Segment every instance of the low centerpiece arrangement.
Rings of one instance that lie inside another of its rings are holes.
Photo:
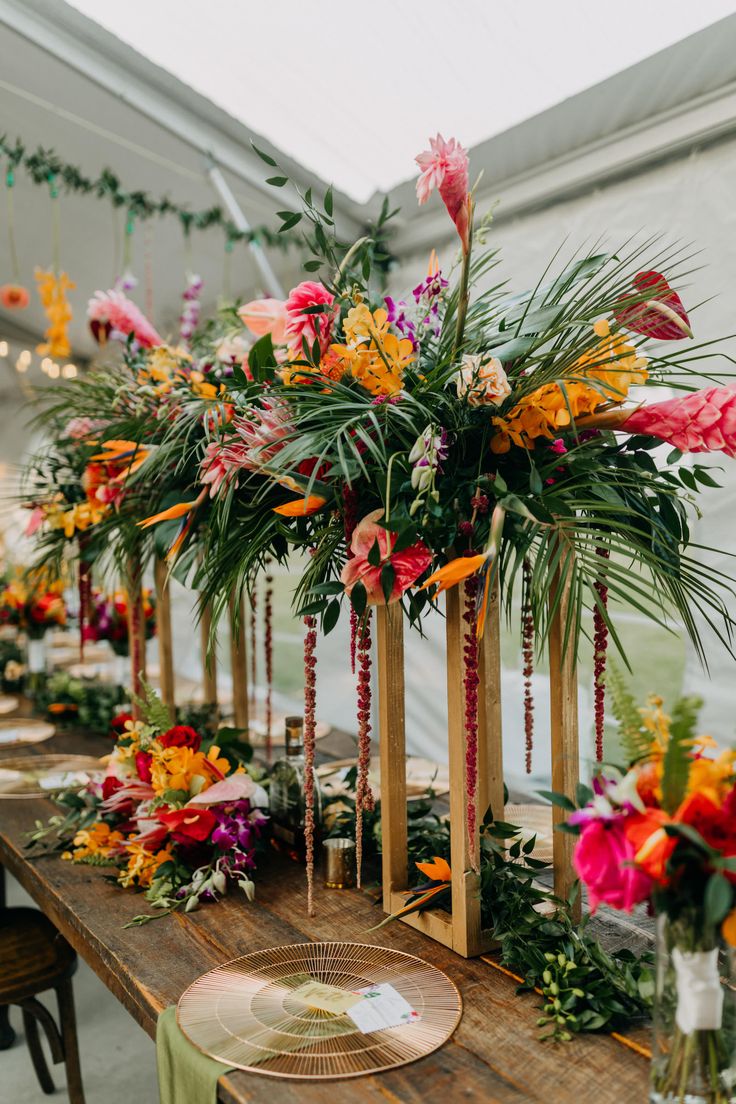
[[[246,770],[247,748],[222,734],[218,743],[214,737],[204,738],[188,725],[172,725],[170,714],[150,690],[141,706],[142,719],[135,722],[129,714],[116,717],[116,740],[103,781],[61,794],[57,799],[63,810],[46,825],[39,824],[30,841],[59,848],[64,859],[116,868],[118,883],[144,891],[145,899],[162,915],[175,909],[193,910],[201,901],[216,900],[226,893],[228,884],[238,885],[252,901],[254,890],[253,874],[268,803],[267,795]],[[140,914],[134,922],[145,923],[157,913]]]

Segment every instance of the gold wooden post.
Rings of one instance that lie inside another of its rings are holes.
[[[504,818],[504,798],[501,679],[500,611],[499,580],[497,576],[490,597],[483,638],[479,643],[478,753],[478,785],[477,794],[478,824],[482,823],[490,805],[495,819],[500,820]]]
[[[128,634],[131,671],[131,694],[139,698],[142,691],[142,681],[146,676],[146,647],[145,624],[143,611],[142,566],[138,552],[132,552],[128,560],[127,575],[128,607]],[[139,719],[140,711],[134,700],[132,710],[134,719]]]
[[[556,570],[550,593],[551,622],[548,642],[550,677],[551,769],[552,790],[574,799],[579,776],[578,716],[576,660],[573,636],[565,645],[565,628],[570,602],[570,577],[572,569],[571,553],[566,560],[563,553],[561,565]],[[573,858],[574,838],[568,833],[557,831],[556,827],[566,819],[566,811],[554,805],[552,810],[554,887],[555,893],[563,899],[568,897],[574,881]],[[573,919],[580,920],[581,902],[579,896],[573,909]]]
[[[154,563],[154,573],[156,596],[156,614],[159,656],[161,699],[171,712],[175,707],[175,681],[173,659],[173,649],[170,594],[168,572],[165,560],[157,556]]]
[[[391,912],[393,908],[392,896],[407,887],[407,851],[408,847],[405,745],[405,702],[404,677],[403,612],[397,603],[391,606],[381,605],[376,607],[381,787],[382,862],[383,904],[385,911]]]
[[[200,622],[203,687],[203,704],[217,706],[218,699],[217,692],[217,674],[216,641],[212,641],[212,651],[208,654],[212,629],[212,605],[208,602],[203,608]]]
[[[461,584],[446,591],[447,692],[448,700],[448,738],[450,789],[452,896],[452,921],[453,949],[466,957],[478,953],[481,942],[480,900],[478,867],[479,863],[477,833],[473,848],[468,837],[466,822],[467,802],[464,673],[463,653],[464,623],[462,617],[465,589]]]
[[[230,637],[231,670],[233,697],[233,713],[235,727],[245,731],[243,739],[247,741],[249,721],[248,678],[245,621],[245,610],[243,596],[233,592],[230,597],[230,614],[231,618]]]

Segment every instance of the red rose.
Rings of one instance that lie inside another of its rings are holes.
[[[191,726],[178,725],[173,727],[158,737],[158,741],[163,748],[178,747],[186,747],[190,748],[195,752],[199,750],[201,743],[201,737]]]
[[[215,815],[207,808],[185,807],[186,808],[157,813],[159,821],[165,825],[173,839],[181,843],[203,842],[208,839],[217,822]]]
[[[133,720],[132,714],[128,712],[120,712],[112,718],[110,723],[111,735],[116,739],[123,735],[125,731],[125,727],[126,723]]]
[[[150,783],[152,779],[151,770],[152,755],[146,752],[138,751],[135,755],[135,764],[139,779],[144,782]]]

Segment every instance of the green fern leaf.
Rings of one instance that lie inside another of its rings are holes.
[[[613,713],[618,723],[620,740],[627,762],[633,763],[648,757],[652,747],[652,736],[643,725],[641,714],[634,697],[626,683],[625,679],[617,665],[611,661],[606,686],[610,696]]]
[[[153,688],[145,680],[141,680],[143,692],[143,697],[132,695],[134,703],[138,706],[142,719],[146,725],[159,732],[166,732],[174,722],[168,707],[162,702]]]
[[[666,812],[673,814],[681,803],[685,795],[689,774],[693,739],[699,711],[702,706],[702,699],[695,697],[684,697],[677,701],[673,711],[669,740],[663,762],[662,791],[662,803]]]

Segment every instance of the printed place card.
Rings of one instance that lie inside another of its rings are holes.
[[[305,981],[297,988],[292,991],[291,996],[316,1009],[337,1015],[343,1014],[362,1002],[364,998],[360,995],[335,986],[320,982],[305,975]]]
[[[363,999],[348,1010],[348,1015],[353,1021],[362,1033],[369,1033],[383,1029],[400,1026],[418,1021],[421,1017],[395,988],[387,982],[357,990]]]

